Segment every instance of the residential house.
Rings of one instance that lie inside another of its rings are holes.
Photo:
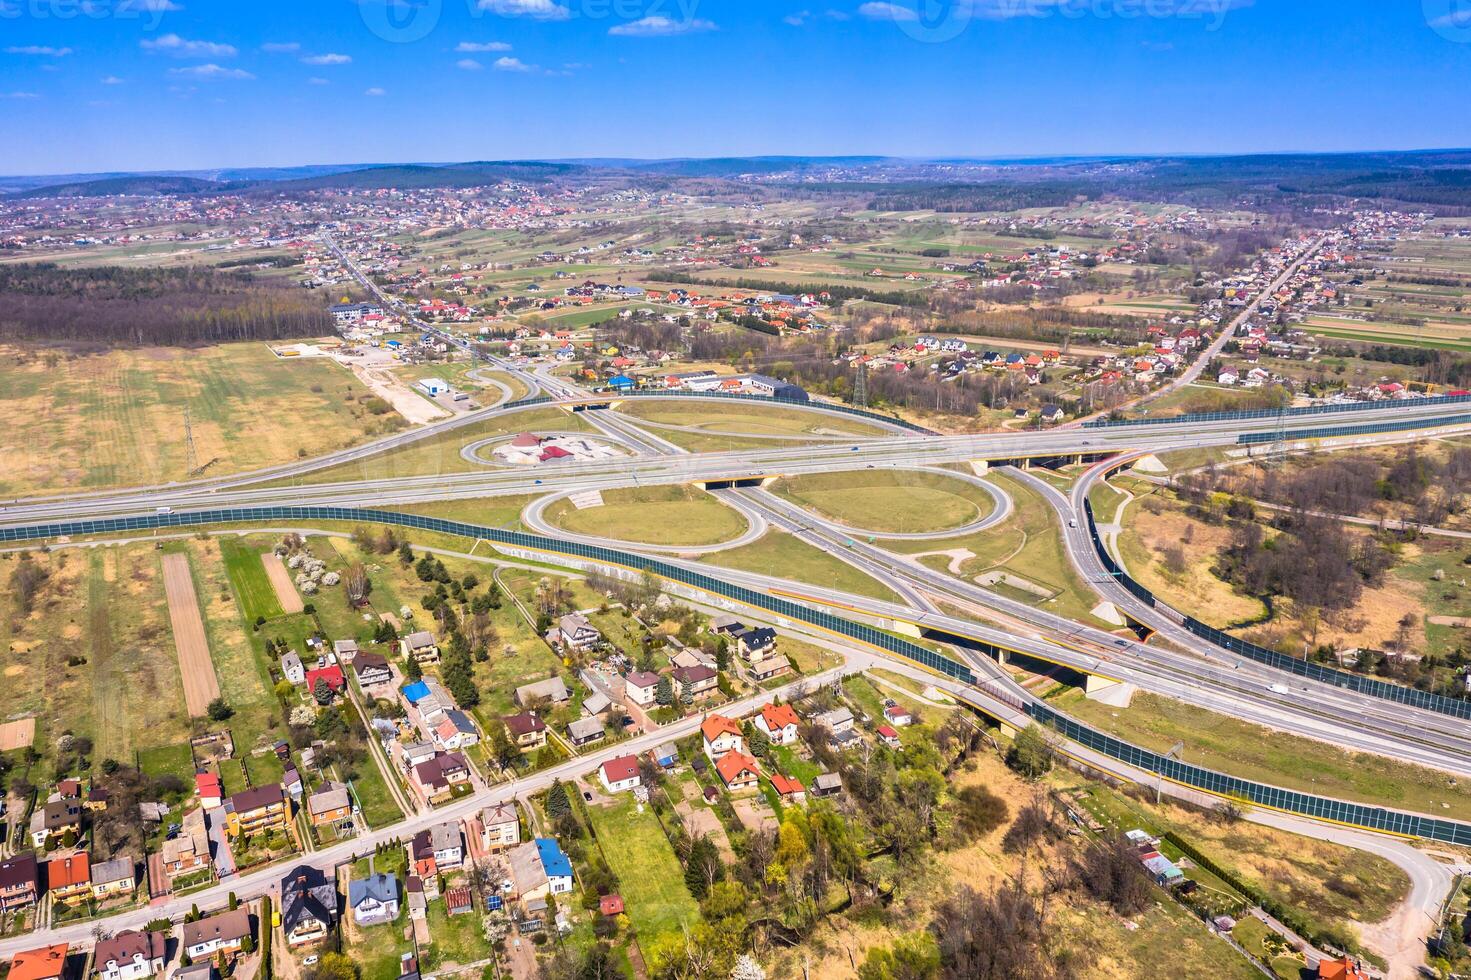
[[[778,772],[772,772],[769,777],[773,787],[784,802],[800,804],[805,802],[806,798],[805,786],[798,780]]]
[[[573,877],[571,863],[554,838],[537,838],[534,842],[540,862],[547,879],[550,893],[554,895],[570,893],[573,887]]]
[[[280,912],[282,929],[289,945],[296,946],[318,941],[326,937],[334,925],[339,912],[335,880],[316,868],[304,865],[289,872],[281,882]]]
[[[281,667],[284,678],[293,684],[299,686],[305,683],[306,677],[304,665],[297,651],[291,650],[281,657]]]
[[[93,865],[91,869],[92,891],[93,898],[103,900],[120,895],[131,894],[137,886],[136,867],[132,858],[125,856]]]
[[[431,741],[412,741],[399,744],[404,768],[408,770],[441,754],[436,746]]]
[[[641,784],[638,758],[634,755],[626,755],[605,761],[599,768],[599,777],[605,790],[610,793],[633,789]]]
[[[65,975],[68,945],[61,943],[16,953],[11,961],[6,980],[60,980]]]
[[[410,875],[407,879],[405,888],[408,904],[410,920],[423,920],[427,914],[427,901],[423,879],[416,875]]]
[[[216,973],[213,962],[209,960],[196,962],[186,967],[182,966],[175,968],[172,974],[172,980],[216,980]]]
[[[832,737],[837,737],[853,730],[854,724],[854,717],[851,711],[845,707],[839,707],[817,715],[814,720],[815,724],[826,729]]]
[[[749,668],[751,678],[756,682],[760,683],[792,672],[793,668],[788,658],[781,655],[772,655],[756,662]]]
[[[280,784],[265,784],[234,794],[224,804],[227,834],[232,838],[272,831],[285,831],[290,818],[290,806]]]
[[[353,812],[353,803],[349,790],[344,784],[328,781],[308,796],[306,806],[309,818],[312,824],[317,827],[332,826],[351,819]]]
[[[718,673],[713,668],[700,664],[692,666],[675,668],[671,673],[676,693],[681,697],[698,697],[716,689],[718,685]]]
[[[1168,887],[1178,884],[1184,880],[1183,872],[1169,859],[1155,851],[1148,851],[1140,856],[1140,860],[1146,871],[1155,883],[1161,886]]]
[[[415,872],[420,878],[429,881],[442,872],[462,866],[464,858],[463,842],[458,822],[446,821],[422,830],[413,837],[410,843],[410,851]]]
[[[734,720],[718,714],[710,714],[703,721],[701,725],[702,742],[705,755],[713,761],[717,761],[724,755],[733,751],[744,751],[745,744],[741,726]]]
[[[523,707],[527,707],[543,699],[555,704],[561,704],[570,699],[570,693],[560,676],[555,676],[544,680],[520,686],[515,690],[514,697],[517,704]]]
[[[39,895],[39,870],[34,852],[23,852],[0,861],[0,911],[12,911],[35,903]]]
[[[31,818],[29,829],[32,845],[36,847],[45,847],[50,840],[64,836],[69,832],[79,836],[81,832],[82,808],[80,799],[75,797],[63,797],[52,799],[42,806],[37,808]]]
[[[898,703],[885,707],[884,716],[889,723],[897,727],[907,726],[913,723],[913,714],[906,708]]]
[[[421,664],[439,662],[440,652],[432,634],[427,631],[415,631],[405,636],[400,639],[400,652],[406,658],[412,658]]]
[[[361,927],[394,921],[398,917],[400,908],[396,875],[382,872],[375,872],[365,879],[354,879],[349,881],[347,903],[352,912],[354,922]]]
[[[533,713],[522,713],[504,718],[504,724],[510,741],[524,752],[545,745],[548,737],[545,723]]]
[[[333,651],[339,663],[353,663],[360,652],[357,642],[352,639],[340,639],[333,642]]]
[[[645,671],[631,671],[623,678],[625,690],[625,695],[629,701],[641,707],[648,707],[655,704],[659,679],[657,674]]]
[[[651,751],[651,755],[656,764],[665,769],[673,768],[678,763],[679,757],[677,747],[670,741],[657,746]]]
[[[197,961],[211,957],[219,953],[234,953],[240,950],[245,937],[253,934],[250,912],[242,907],[235,910],[222,912],[182,925],[182,946],[190,958]]]
[[[195,774],[196,792],[200,800],[201,807],[205,809],[212,809],[222,805],[224,797],[221,779],[217,773],[211,772],[203,772]]]
[[[370,651],[360,651],[352,662],[360,684],[364,689],[388,684],[392,681],[392,672],[386,656]]]
[[[777,635],[774,629],[767,627],[754,627],[735,634],[739,652],[748,662],[755,663],[770,655],[775,649]]]
[[[891,748],[899,748],[901,744],[899,736],[896,730],[889,725],[886,724],[878,726],[876,730],[876,735],[883,744]]]
[[[1318,962],[1316,975],[1321,980],[1370,980],[1370,974],[1364,970],[1358,961],[1348,956],[1333,960],[1323,959]]]
[[[457,751],[434,756],[430,759],[417,765],[413,769],[414,779],[431,801],[436,801],[453,793],[456,786],[470,782],[470,768],[464,756]]]
[[[166,959],[168,936],[165,932],[127,930],[98,942],[94,951],[94,968],[101,980],[141,980],[161,973]]]
[[[46,871],[47,893],[54,901],[61,902],[91,898],[92,891],[89,855],[85,852],[78,852],[67,856],[53,858],[47,862]]]
[[[730,792],[738,792],[757,788],[759,781],[759,771],[755,760],[743,751],[735,750],[722,755],[716,762],[716,771]]]
[[[754,719],[754,726],[766,735],[772,745],[794,745],[798,739],[798,728],[801,721],[790,704],[769,704],[764,706]]]
[[[436,725],[450,711],[458,707],[456,700],[436,677],[426,676],[420,681],[405,687],[403,691],[405,696],[418,711],[425,725]]]
[[[603,739],[606,733],[602,721],[596,717],[587,717],[578,719],[568,724],[567,728],[570,739],[574,745],[581,746]]]
[[[201,807],[186,813],[182,819],[180,832],[172,838],[164,841],[162,848],[162,858],[164,869],[171,879],[179,877],[209,867],[211,862],[208,834],[204,812]]]
[[[537,898],[543,898],[550,893],[550,882],[541,862],[538,848],[534,842],[529,842],[513,847],[508,854],[513,886],[516,894],[522,902]]]
[[[588,649],[600,642],[602,638],[601,633],[583,616],[577,613],[562,616],[558,623],[556,631],[556,641],[562,647],[579,651]]]
[[[504,847],[514,846],[520,842],[520,825],[514,803],[503,802],[490,805],[480,812],[483,845],[486,850],[493,850]]]
[[[341,666],[334,664],[306,671],[306,683],[307,689],[315,694],[319,685],[325,685],[334,696],[342,696],[346,689],[347,681]]]

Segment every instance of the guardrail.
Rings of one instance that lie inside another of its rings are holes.
[[[1262,665],[1313,681],[1328,684],[1378,699],[1406,705],[1462,719],[1471,719],[1471,702],[1423,691],[1300,659],[1250,642],[1222,631],[1187,615],[1179,614],[1179,621],[1185,629],[1215,645]],[[1163,611],[1170,608],[1157,600],[1151,591],[1133,579],[1108,553],[1098,533],[1091,503],[1084,499],[1084,512],[1090,538],[1098,558],[1108,572],[1132,595],[1149,606]],[[1110,473],[1127,464],[1126,460],[1111,469]]]
[[[672,390],[645,390],[589,392],[585,399],[594,400],[604,396],[610,399],[663,397],[681,399],[711,399],[745,401],[809,408],[839,413],[896,426],[924,435],[942,435],[936,431],[898,417],[852,406],[825,402],[792,400],[760,395],[731,392]],[[498,407],[506,409],[557,401],[549,396],[541,395],[510,402]]]
[[[1333,426],[1316,429],[1287,429],[1280,433],[1261,432],[1245,433],[1238,436],[1238,444],[1254,445],[1286,440],[1310,438],[1334,438],[1356,435],[1367,435],[1388,432],[1440,427],[1471,422],[1471,413],[1457,415],[1383,422]]]
[[[215,524],[322,521],[390,524],[574,557],[652,574],[841,635],[918,663],[982,691],[988,687],[969,667],[887,632],[765,593],[739,586],[661,560],[614,549],[420,515],[359,508],[269,506],[83,520],[0,528],[0,542],[14,542],[80,535],[110,534]],[[1471,845],[1471,825],[1309,795],[1244,780],[1163,757],[1083,725],[1036,701],[1021,708],[1034,720],[1053,727],[1073,741],[1128,764],[1200,790],[1298,814],[1394,833],[1462,845]]]
[[[1471,403],[1471,395],[1446,395],[1386,402],[1378,401],[1307,406],[1279,409],[1263,409],[1226,412],[1190,413],[1169,417],[1117,420],[1100,419],[1082,423],[1084,428],[1128,427],[1132,426],[1244,420],[1285,417],[1289,418],[1318,415],[1402,408],[1424,407],[1427,403],[1444,404]]]

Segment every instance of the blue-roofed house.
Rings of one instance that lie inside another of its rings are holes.
[[[548,880],[550,893],[555,894],[571,893],[573,887],[572,865],[556,840],[552,838],[536,838],[535,843],[543,870]]]
[[[633,390],[637,384],[635,380],[623,374],[612,376],[608,381],[608,386],[616,390],[623,391]]]
[[[657,746],[652,752],[656,764],[666,769],[674,767],[678,761],[678,751],[673,742],[667,742]]]
[[[1180,883],[1184,878],[1183,872],[1170,860],[1157,852],[1149,852],[1141,857],[1141,861],[1149,874],[1158,885],[1168,887]]]
[[[404,686],[401,690],[403,695],[410,705],[417,705],[419,701],[430,695],[431,691],[422,679]]]

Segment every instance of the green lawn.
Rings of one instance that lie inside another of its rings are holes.
[[[404,930],[408,923],[407,902],[404,892],[406,856],[403,847],[393,847],[388,852],[373,857],[372,866],[374,871],[396,874],[398,880],[400,903],[400,914],[394,922],[357,929],[358,940],[348,945],[346,951],[359,967],[362,980],[396,980],[400,973],[400,955],[414,950],[412,942],[404,938]],[[370,874],[368,858],[363,858],[353,865],[350,877],[355,880],[366,879]]]
[[[630,399],[621,406],[620,411],[633,417],[666,424],[696,427],[708,433],[729,433],[741,435],[768,435],[837,434],[861,436],[878,436],[888,434],[884,429],[861,420],[794,408],[733,400],[729,402],[669,401],[658,399]]]
[[[1084,722],[1156,751],[1166,751],[1177,742],[1184,742],[1184,761],[1285,788],[1457,819],[1471,819],[1471,792],[1447,774],[1374,755],[1349,753],[1318,741],[1276,732],[1172,699],[1144,693],[1135,694],[1130,708],[1119,709],[1086,699],[1076,690],[1057,700],[1058,707]]]
[[[231,536],[220,538],[220,547],[227,572],[239,598],[242,613],[248,622],[253,622],[259,617],[273,619],[282,615],[284,611],[270,582],[265,571],[260,551],[248,544],[245,539]]]
[[[588,807],[588,814],[610,866],[619,879],[619,892],[624,899],[628,914],[644,948],[659,937],[676,934],[686,925],[692,925],[699,920],[699,908],[684,882],[682,867],[665,837],[651,808],[644,806],[641,813],[630,795],[620,794],[620,802],[610,807]]]
[[[481,915],[477,901],[475,912],[451,917],[447,914],[445,902],[443,897],[430,901],[427,916],[431,938],[429,954],[420,969],[442,970],[449,964],[467,964],[486,958],[490,953],[490,946],[485,940],[481,925]]]
[[[390,506],[385,509],[477,524],[507,530],[521,530],[520,514],[537,497],[516,495],[452,500]]]
[[[899,597],[885,586],[847,563],[782,531],[772,530],[752,544],[703,556],[702,560],[708,564],[775,576],[897,603]]]
[[[610,490],[602,493],[604,506],[579,510],[567,499],[556,501],[545,512],[546,519],[553,525],[576,533],[658,545],[695,546],[714,544],[734,539],[746,530],[747,524],[739,512],[725,505],[708,492],[692,486],[659,486]]]
[[[994,503],[983,490],[959,479],[928,472],[873,470],[807,475],[779,479],[771,490],[789,501],[857,529],[898,533],[913,533],[949,530],[977,521],[991,512]]]

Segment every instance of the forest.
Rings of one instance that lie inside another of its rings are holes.
[[[226,272],[200,267],[126,269],[114,266],[65,268],[49,263],[0,265],[0,339],[114,346],[183,345],[320,336],[334,332],[332,319],[318,298],[302,289],[258,279],[245,272]]]

